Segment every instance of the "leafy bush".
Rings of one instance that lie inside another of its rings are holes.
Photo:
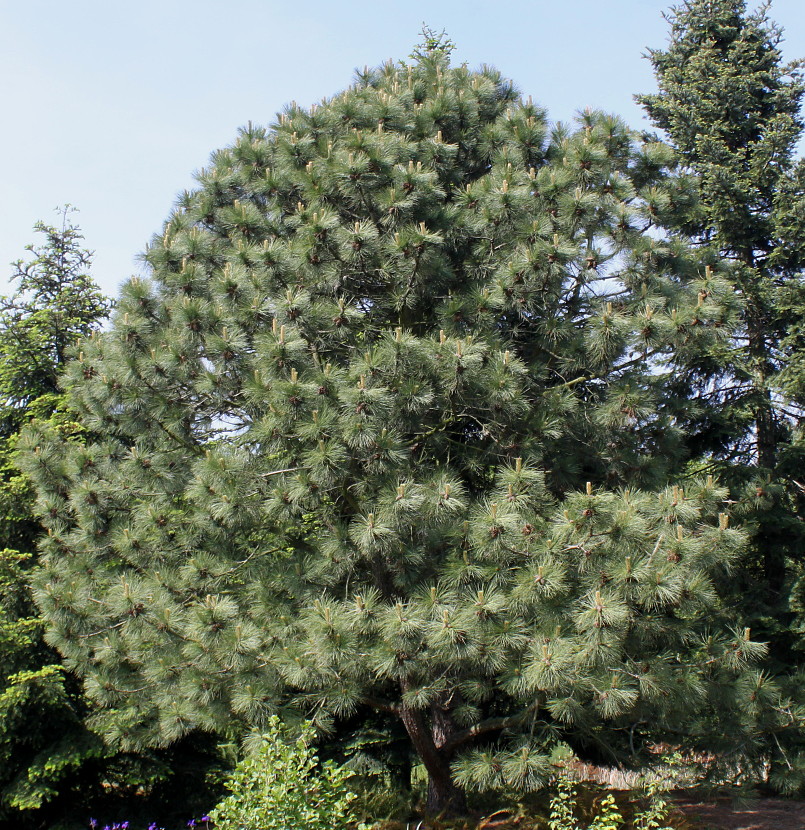
[[[285,740],[280,720],[275,716],[270,719],[268,732],[263,737],[258,750],[241,761],[226,786],[232,792],[209,814],[217,830],[316,830],[338,830],[358,825],[351,806],[356,799],[347,782],[353,773],[330,762],[320,765],[312,743],[314,729],[307,723],[294,743]]]
[[[560,778],[557,782],[557,793],[551,798],[549,826],[550,830],[582,830],[576,818],[576,792],[571,782],[565,778]]]
[[[635,813],[628,825],[619,809],[613,794],[609,793],[602,799],[589,824],[582,824],[577,816],[578,810],[576,789],[571,781],[566,778],[560,778],[557,782],[557,790],[550,803],[550,815],[548,823],[550,830],[617,830],[629,826],[635,830],[673,830],[667,825],[669,811],[668,804],[662,797],[660,787],[654,783],[647,788],[648,802],[644,810]]]
[[[672,830],[668,825],[669,813],[669,804],[662,794],[668,786],[659,781],[651,781],[646,786],[646,792],[648,799],[645,809],[634,816],[634,830]]]

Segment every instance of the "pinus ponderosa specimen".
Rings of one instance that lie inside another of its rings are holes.
[[[691,713],[746,698],[748,723],[772,687],[746,671],[761,647],[744,634],[705,632],[706,616],[715,608],[714,584],[742,542],[724,514],[725,491],[707,479],[666,487],[680,438],[659,392],[665,379],[729,331],[731,308],[725,281],[662,227],[676,193],[664,145],[638,143],[618,119],[588,111],[574,128],[549,129],[543,112],[495,71],[450,67],[449,50],[436,43],[411,62],[364,71],[350,89],[307,110],[292,104],[270,129],[249,126],[198,175],[199,187],[184,196],[146,253],[152,278],[127,283],[111,330],[78,346],[67,379],[73,405],[98,440],[75,446],[41,430],[28,433],[26,467],[39,486],[41,515],[48,528],[37,596],[57,644],[104,709],[98,724],[120,745],[166,744],[195,729],[234,733],[267,724],[273,712],[295,706],[322,726],[368,706],[400,718],[429,776],[429,807],[460,811],[465,787],[538,787],[544,779],[547,746],[559,735],[600,744],[628,727],[639,744],[640,722],[677,729]]]

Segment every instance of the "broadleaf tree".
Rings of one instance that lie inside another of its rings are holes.
[[[627,734],[639,745],[642,723],[674,733],[713,708],[743,704],[746,741],[768,725],[776,688],[751,665],[764,650],[747,631],[722,630],[714,585],[740,550],[743,534],[729,526],[723,488],[707,478],[674,485],[684,443],[663,389],[668,377],[724,340],[732,329],[733,295],[717,265],[664,227],[683,191],[669,166],[672,156],[660,142],[641,143],[617,118],[584,112],[575,126],[549,126],[544,112],[494,70],[450,66],[448,42],[433,36],[410,61],[364,71],[349,89],[307,109],[291,104],[269,129],[250,125],[198,175],[198,188],[183,195],[145,254],[151,276],[125,284],[112,327],[78,346],[67,372],[70,402],[96,440],[82,446],[38,426],[25,437],[24,465],[37,486],[45,526],[37,598],[55,644],[101,706],[96,726],[121,747],[167,744],[196,729],[234,736],[266,726],[273,713],[299,710],[324,730],[336,719],[373,708],[400,720],[428,774],[430,809],[461,811],[466,788],[538,787],[546,776],[548,747],[558,738],[607,751]]]

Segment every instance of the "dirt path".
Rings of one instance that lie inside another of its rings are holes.
[[[682,802],[677,805],[678,809],[695,822],[691,828],[722,830],[805,830],[805,802],[776,799],[759,799],[750,803],[738,805],[728,800],[721,800],[706,802]]]

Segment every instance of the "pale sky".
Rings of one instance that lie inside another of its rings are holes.
[[[193,186],[192,173],[205,165],[212,151],[233,141],[238,127],[248,121],[267,123],[291,99],[305,106],[349,86],[355,68],[407,57],[418,40],[423,22],[435,30],[445,29],[457,46],[453,61],[494,65],[548,110],[551,120],[566,120],[588,105],[618,114],[634,127],[647,126],[631,95],[655,89],[650,66],[642,57],[647,47],[662,48],[667,42],[667,25],[661,16],[670,3],[657,0],[513,0],[504,3],[473,0],[415,0],[369,4],[357,0],[290,2],[268,0],[139,0],[0,0],[0,157],[4,160],[0,193],[0,293],[8,293],[9,262],[25,256],[24,245],[36,240],[31,228],[37,219],[56,222],[55,207],[68,202],[81,209],[75,216],[84,233],[86,246],[97,252],[92,273],[105,292],[115,296],[118,284],[140,269],[137,257],[167,215],[177,193]],[[805,55],[805,0],[775,0],[770,16],[785,28],[784,56],[788,61]]]

